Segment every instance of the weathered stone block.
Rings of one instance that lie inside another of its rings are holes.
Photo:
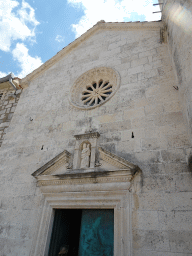
[[[185,211],[164,212],[162,211],[158,212],[159,225],[160,229],[165,230],[174,230],[179,231],[183,230],[192,232],[192,220],[191,211],[187,211],[183,210]]]
[[[158,115],[163,113],[164,109],[163,110],[163,105],[159,104],[157,105],[151,105],[145,106],[145,111],[146,115]]]
[[[108,50],[112,50],[119,47],[120,46],[122,46],[126,44],[126,40],[120,40],[120,41],[110,44],[109,45]]]
[[[138,211],[133,211],[132,220],[132,225],[133,229],[150,230],[158,230],[159,228],[158,212],[156,211],[142,211],[136,210]]]
[[[131,61],[131,67],[133,68],[137,66],[143,65],[147,63],[148,63],[148,58],[146,57],[142,58],[140,58],[136,60]]]
[[[133,239],[133,245],[134,249],[140,249],[152,251],[160,251],[166,253],[171,251],[169,240],[169,236],[167,232],[160,231],[154,230],[149,231],[141,230],[134,230],[133,233],[134,238]]]
[[[169,102],[164,104],[164,110],[167,112],[178,112],[182,111],[182,107],[180,102],[178,101],[174,102],[176,101],[172,102]]]
[[[138,162],[143,163],[143,162],[148,163],[157,163],[161,162],[161,158],[160,153],[159,151],[154,151],[148,152],[150,151],[142,151],[144,152],[136,153],[135,152],[135,156],[138,161]]]
[[[161,151],[161,154],[163,161],[168,162],[186,162],[186,155],[184,150],[182,149],[174,149],[170,150],[165,150]]]
[[[112,115],[104,115],[96,117],[95,116],[95,120],[99,122],[100,124],[104,123],[108,123],[122,121],[122,112],[118,112]]]
[[[161,137],[157,138],[152,138],[142,139],[142,149],[145,150],[151,150],[166,149],[167,147],[167,142],[165,138]]]
[[[127,120],[131,119],[145,116],[144,109],[145,108],[138,108],[136,109],[128,110],[124,111],[123,115],[123,119],[126,120]]]
[[[138,118],[132,119],[131,124],[133,129],[138,128],[142,128],[140,127],[145,128],[150,127],[154,127],[154,118],[140,117],[142,118]]]
[[[123,121],[117,122],[106,124],[100,124],[100,127],[101,131],[105,132],[110,131],[118,131],[127,130],[131,129],[131,124],[130,120],[126,120],[128,121]]]
[[[155,77],[159,74],[158,73],[156,69],[151,69],[153,70],[147,70],[144,72],[138,73],[138,79],[139,81],[142,80],[150,78]],[[144,67],[143,68],[144,70]]]
[[[174,135],[170,136],[167,138],[168,142],[168,147],[172,148],[181,147],[185,147],[190,146],[190,142],[189,139],[188,134],[181,134],[179,135]]]
[[[158,115],[155,116],[154,121],[155,125],[160,126],[164,126],[168,124],[173,124],[178,125],[183,123],[184,121],[183,117],[182,112],[175,112],[171,113]]]
[[[192,232],[188,231],[168,231],[169,240],[170,246],[172,252],[178,252],[188,255],[186,254],[190,255],[192,251],[192,247],[191,240]]]
[[[121,58],[121,63],[124,64],[122,63],[132,62],[130,61],[135,60],[139,58],[138,54],[137,54],[123,58]]]
[[[139,58],[141,58],[151,56],[156,54],[157,53],[156,49],[151,49],[153,50],[142,52],[143,53],[139,53]]]
[[[139,65],[141,66],[130,68],[128,70],[128,75],[136,74],[140,73],[144,71],[144,69],[143,65]]]

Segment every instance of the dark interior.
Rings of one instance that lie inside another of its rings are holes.
[[[80,230],[81,220],[82,210],[76,209],[57,209],[56,211],[55,209],[55,214],[51,239],[48,256],[58,256],[59,253],[62,247],[66,247],[69,250],[67,256],[77,256],[78,254],[79,240]]]

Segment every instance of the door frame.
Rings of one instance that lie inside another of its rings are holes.
[[[83,177],[79,177],[77,185],[77,179],[75,184],[63,182],[53,184],[52,182],[40,187],[41,191],[45,197],[45,199],[40,221],[38,224],[38,231],[34,237],[32,249],[30,255],[37,256],[42,255],[47,256],[49,248],[54,217],[54,209],[114,209],[114,256],[132,256],[132,233],[131,231],[132,193],[128,191],[131,185],[130,179],[120,175],[121,176],[111,179],[108,177],[104,177],[98,182],[84,182]]]

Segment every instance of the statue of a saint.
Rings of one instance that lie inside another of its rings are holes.
[[[88,144],[84,143],[83,146],[83,148],[81,152],[81,168],[86,168],[90,166],[90,157],[91,153],[90,144]]]

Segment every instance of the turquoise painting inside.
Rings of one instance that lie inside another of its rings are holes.
[[[92,209],[82,209],[84,210],[76,209],[55,209],[55,214],[49,248],[48,256],[58,256],[62,255],[71,256],[113,256],[114,238],[114,211],[110,209],[104,209],[100,210]],[[66,254],[61,254],[62,250],[66,252]]]

